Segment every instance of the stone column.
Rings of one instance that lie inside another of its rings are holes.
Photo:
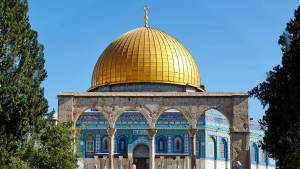
[[[231,141],[230,148],[230,156],[232,160],[231,161],[231,168],[234,169],[240,168],[240,165],[246,169],[250,169],[251,168],[250,155],[250,147],[249,143],[250,137],[250,132],[235,132],[231,131],[230,134],[230,143]]]
[[[248,101],[247,97],[242,97],[236,96],[232,98],[233,106],[231,110],[227,110],[227,112],[233,112],[228,115],[230,124],[230,148],[231,168],[233,169],[240,168],[251,169],[250,148],[250,129],[249,124]]]
[[[123,169],[123,156],[119,156],[119,169]]]
[[[160,156],[161,168],[159,169],[164,169],[165,168],[164,165],[164,156]]]
[[[196,169],[196,134],[198,130],[199,129],[194,128],[190,128],[188,129],[190,136],[190,151],[191,165],[191,169]]]
[[[102,163],[103,168],[107,168],[107,156],[103,156],[102,162],[103,164]]]
[[[155,136],[157,132],[157,129],[148,129],[148,133],[150,144],[150,152],[149,159],[150,163],[149,165],[149,169],[155,169]]]
[[[180,169],[180,156],[176,156],[176,169]]]
[[[109,156],[108,154],[109,158],[108,169],[114,169],[114,161],[113,163],[114,155],[114,135],[116,131],[116,128],[110,128],[110,126],[107,130],[109,138]]]
[[[133,154],[132,153],[128,153],[128,167],[129,169],[133,169]]]
[[[94,156],[95,163],[94,161],[95,164],[94,164],[98,169],[100,167],[99,162],[98,156]]]
[[[187,157],[185,157],[183,163],[183,169],[187,169],[187,159],[188,161]]]

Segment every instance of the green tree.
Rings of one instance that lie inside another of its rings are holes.
[[[38,140],[34,149],[30,148],[31,143],[28,144],[27,150],[34,150],[28,153],[27,158],[32,168],[41,169],[75,169],[77,166],[77,160],[76,155],[73,151],[76,144],[74,141],[74,130],[71,129],[73,124],[74,123],[71,121],[60,123],[56,125],[49,123],[46,126],[44,130],[41,134],[36,140]]]
[[[22,142],[24,142],[25,134],[31,132],[39,132],[43,127],[44,122],[43,118],[46,114],[48,110],[48,105],[47,101],[44,97],[44,89],[40,85],[47,75],[44,66],[44,61],[43,46],[37,42],[37,32],[31,29],[28,16],[27,17],[28,5],[27,0],[1,0],[0,3],[0,118],[0,168],[13,168],[8,166],[19,161],[21,166],[22,160],[18,158],[18,150]]]
[[[300,93],[300,5],[295,12],[295,18],[291,19],[291,21],[287,23],[286,30],[280,37],[279,43],[282,47],[282,51],[283,55],[282,60],[282,65],[275,66],[272,71],[268,72],[266,81],[261,83],[249,92],[249,94],[258,98],[266,109],[264,118],[260,122],[265,132],[262,144],[262,148],[269,152],[270,156],[278,160],[277,164],[280,169],[300,169]]]

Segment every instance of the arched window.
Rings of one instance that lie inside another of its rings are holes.
[[[182,138],[179,136],[177,136],[174,140],[174,152],[178,153],[182,153],[183,152],[182,149],[183,151],[182,146]]]
[[[158,139],[158,145],[157,143],[158,149],[157,148],[158,152],[163,153],[167,152],[164,150],[166,150],[165,141],[166,140],[164,136],[160,136]]]
[[[93,153],[94,151],[94,137],[92,136],[87,136],[86,139],[86,152],[89,153]]]
[[[257,162],[258,162],[258,156],[257,158],[258,154],[258,149],[256,144],[254,142],[251,147],[251,160]]]
[[[108,152],[108,146],[109,142],[107,141],[109,141],[107,136],[105,136],[104,138],[103,136],[102,143],[102,152]]]
[[[125,140],[121,139],[123,140],[120,140],[120,149],[122,152],[125,148]]]
[[[260,149],[260,162],[266,162],[266,152],[262,149]]]
[[[127,153],[127,143],[126,138],[127,137],[123,136],[119,138],[119,146],[118,144],[119,148],[119,153]]]
[[[226,140],[222,139],[221,143],[220,144],[220,157],[223,158],[227,159],[227,145]]]
[[[212,136],[211,138],[210,136],[208,144],[209,148],[209,157],[211,157],[215,159],[216,158],[215,153],[215,140]]]

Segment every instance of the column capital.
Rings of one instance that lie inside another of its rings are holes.
[[[191,137],[194,137],[198,131],[198,129],[196,128],[189,128],[188,130]]]
[[[116,128],[109,128],[111,127],[107,128],[108,136],[110,137],[114,135],[116,131]]]
[[[157,129],[147,129],[149,138],[152,139],[153,139],[157,132]]]

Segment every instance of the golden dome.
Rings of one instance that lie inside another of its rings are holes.
[[[122,35],[110,44],[101,55],[94,68],[92,79],[92,85],[90,90],[106,85],[130,83],[163,83],[185,85],[196,87],[199,91],[204,91],[200,86],[200,78],[199,71],[194,59],[186,48],[172,36],[164,32],[157,29],[146,27],[142,27],[130,31]]]

